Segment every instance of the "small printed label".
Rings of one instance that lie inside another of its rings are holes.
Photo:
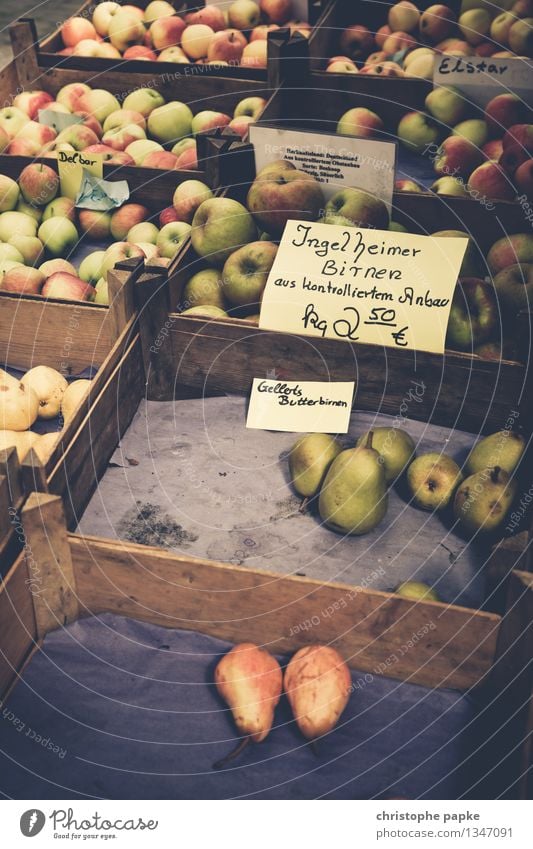
[[[452,298],[468,242],[468,238],[436,237],[298,221],[288,221],[263,294],[259,324],[262,329],[322,338],[443,353]]]
[[[343,434],[348,432],[350,417],[355,389],[355,382],[282,381],[278,380],[254,378],[250,399],[246,427],[252,429],[272,430],[297,433],[310,432]]]
[[[396,143],[352,138],[347,136],[284,130],[256,125],[250,125],[250,141],[254,147],[256,173],[273,161],[284,159],[290,161],[297,169],[313,175],[322,186],[327,201],[341,189],[347,187],[362,189],[383,200],[390,213],[392,206],[397,150]]]
[[[47,110],[46,109],[38,111],[38,121],[42,124],[51,127],[58,133],[72,125],[81,123],[84,119],[80,116],[77,116],[70,113],[64,113],[53,110]]]
[[[103,177],[103,158],[101,154],[88,154],[77,151],[58,151],[58,165],[61,187],[61,195],[76,201],[81,187],[85,171],[100,179]]]
[[[527,103],[533,106],[533,61],[523,58],[499,58],[470,56],[465,57],[442,55],[435,58],[433,83],[435,87],[452,86],[460,90],[474,104],[483,107],[496,95],[504,93],[515,93]]]

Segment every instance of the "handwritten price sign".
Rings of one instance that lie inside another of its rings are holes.
[[[264,329],[309,336],[443,353],[452,297],[468,242],[467,238],[438,238],[386,231],[352,228],[290,220],[287,225],[263,295],[259,326]]]

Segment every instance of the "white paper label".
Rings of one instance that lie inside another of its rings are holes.
[[[51,127],[58,133],[70,126],[81,123],[84,119],[80,116],[77,116],[70,113],[62,113],[54,110],[46,109],[38,111],[38,121],[42,124]]]
[[[297,221],[288,221],[263,294],[259,325],[263,329],[315,337],[443,353],[452,297],[468,242],[468,238],[436,237]]]
[[[298,433],[311,432],[344,434],[348,432],[350,417],[355,389],[355,382],[284,381],[267,379],[254,378],[250,399],[246,427],[252,429],[272,430]]]
[[[309,173],[321,183],[327,201],[343,187],[358,188],[367,191],[384,202],[390,213],[392,208],[397,147],[395,143],[352,138],[344,136],[284,130],[256,125],[250,125],[250,143],[254,146],[256,173],[271,162],[282,159],[288,160],[299,170]]]
[[[515,93],[527,103],[533,106],[533,63],[529,60],[518,58],[500,58],[469,56],[464,57],[442,55],[435,58],[433,83],[435,87],[452,86],[460,90],[474,104],[483,107],[496,95],[504,93]]]

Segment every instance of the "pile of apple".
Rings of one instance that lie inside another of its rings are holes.
[[[47,366],[36,366],[28,371],[20,380],[0,368],[0,449],[16,448],[20,463],[32,448],[41,462],[45,463],[52,452],[58,440],[58,430],[42,434],[30,430],[39,421],[50,421],[60,417],[64,424],[70,419],[87,393],[91,384],[90,380],[81,379],[73,381],[69,384],[62,374],[56,370]]]
[[[60,29],[64,47],[59,54],[114,59],[132,59],[178,63],[224,66],[234,65],[242,67],[263,69],[267,67],[267,38],[269,32],[283,26],[308,37],[312,27],[306,22],[293,20],[292,0],[234,0],[225,12],[215,5],[209,5],[191,12],[180,14],[167,0],[153,0],[144,10],[134,5],[121,5],[116,2],[101,2],[94,9],[92,20],[79,16],[68,19]]]
[[[243,139],[250,123],[258,119],[267,101],[260,97],[246,97],[237,104],[233,116],[213,110],[203,110],[194,115],[187,104],[177,101],[167,101],[156,89],[144,88],[135,90],[126,96],[122,103],[111,93],[103,89],[93,89],[85,83],[71,83],[60,89],[55,99],[47,92],[35,90],[16,94],[12,105],[0,109],[0,153],[34,157],[41,156],[57,158],[58,152],[80,151],[102,155],[106,163],[118,165],[132,165],[169,170],[181,169],[194,170],[198,168],[196,144],[196,136],[211,129],[228,126]],[[80,121],[63,129],[58,133],[50,126],[38,122],[39,110],[47,110],[76,116]]]
[[[340,55],[330,58],[327,70],[331,73],[361,73],[386,77],[412,77],[432,80],[435,54],[504,58],[518,56],[533,57],[533,0],[516,0],[510,11],[502,12],[495,3],[492,8],[473,8],[463,12],[458,19],[453,10],[446,5],[436,4],[421,12],[411,0],[402,0],[389,9],[387,22],[374,33],[361,23],[350,26],[341,33],[339,45]]]
[[[440,194],[468,197],[481,202],[485,199],[513,201],[519,195],[533,196],[533,124],[525,124],[529,110],[521,98],[511,93],[500,94],[491,99],[483,112],[476,113],[475,107],[466,100],[459,91],[451,87],[434,88],[426,98],[425,104],[428,114],[412,110],[402,117],[397,128],[398,138],[407,150],[425,157],[432,163],[437,179],[430,189]],[[337,133],[360,138],[389,138],[383,119],[373,111],[362,107],[354,107],[342,115],[337,125]],[[423,191],[413,180],[396,185],[397,190]]]

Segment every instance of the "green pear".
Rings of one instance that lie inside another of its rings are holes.
[[[502,430],[480,440],[473,448],[466,462],[466,471],[470,475],[498,466],[510,475],[514,472],[525,450],[525,439],[520,434],[507,430]]]
[[[495,530],[505,519],[510,509],[516,493],[516,483],[505,470],[498,466],[490,470],[486,469],[467,477],[457,490],[454,502],[454,515],[468,531],[473,532],[481,531],[488,532]]]
[[[334,459],[341,453],[342,448],[338,441],[331,435],[319,433],[314,433],[301,437],[292,447],[289,457],[289,467],[292,484],[298,493],[306,498],[313,497],[318,493],[329,468]]]
[[[422,455],[414,460],[410,465],[407,472],[407,483],[409,491],[416,506],[429,511],[444,509],[449,504],[456,488],[462,479],[462,473],[456,462],[448,456],[436,452]]]
[[[373,436],[372,446],[378,453],[385,472],[385,477],[388,484],[397,479],[413,458],[415,453],[415,444],[409,433],[399,428],[377,427],[372,430]],[[369,433],[367,432],[358,439],[356,445],[363,446],[367,442]]]
[[[395,591],[396,594],[408,599],[415,601],[422,600],[439,602],[440,599],[436,592],[428,585],[424,583],[415,581],[410,581],[400,584]]]
[[[388,496],[384,468],[377,451],[372,448],[372,433],[371,431],[365,447],[360,446],[341,452],[332,463],[326,476],[319,498],[319,513],[324,522],[331,528],[344,534],[362,535],[369,532],[379,524],[386,514],[388,503]]]

